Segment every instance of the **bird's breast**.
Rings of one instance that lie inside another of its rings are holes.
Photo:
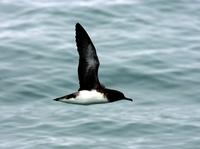
[[[75,98],[71,98],[62,100],[62,102],[64,102],[76,104],[81,104],[85,105],[94,104],[104,103],[108,102],[107,98],[104,95],[104,94],[95,90],[87,91],[89,90],[81,90],[81,92],[80,90]]]

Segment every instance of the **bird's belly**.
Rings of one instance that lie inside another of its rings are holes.
[[[103,94],[94,90],[90,91],[84,90],[83,91],[79,91],[78,97],[77,95],[76,98],[71,98],[62,100],[62,102],[70,103],[75,104],[80,104],[85,105],[94,104],[107,103],[108,101]]]
[[[72,98],[68,99],[62,100],[62,102],[74,104],[87,105],[94,104],[107,103],[108,101],[97,99],[91,99],[93,100],[89,99],[81,99]]]

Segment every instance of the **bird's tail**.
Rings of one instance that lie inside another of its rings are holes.
[[[63,99],[66,99],[75,98],[77,93],[73,93],[68,95],[62,96],[54,99],[52,100],[59,101]]]
[[[61,99],[65,98],[65,96],[61,96],[63,97],[59,97],[52,100],[59,101]]]

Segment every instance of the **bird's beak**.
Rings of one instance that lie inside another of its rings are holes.
[[[125,100],[133,101],[134,100],[130,98],[126,98],[125,96]]]

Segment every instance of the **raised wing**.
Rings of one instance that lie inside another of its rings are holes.
[[[79,90],[90,90],[98,88],[100,85],[99,81],[98,76],[99,61],[96,52],[96,50],[89,36],[82,26],[78,23],[76,25],[76,38],[77,48],[79,55],[79,59],[78,74],[80,87]]]

